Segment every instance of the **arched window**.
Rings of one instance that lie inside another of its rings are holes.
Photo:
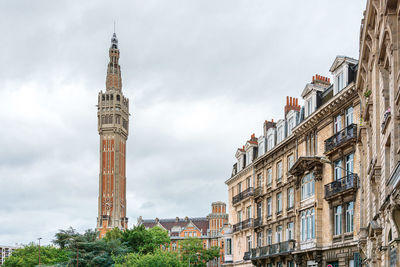
[[[117,101],[120,101],[120,95],[117,95]]]

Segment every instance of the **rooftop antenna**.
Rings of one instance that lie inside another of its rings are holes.
[[[116,23],[114,19],[114,32],[115,34]]]

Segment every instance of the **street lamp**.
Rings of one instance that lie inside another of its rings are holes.
[[[39,244],[38,256],[39,262],[39,267],[41,265],[40,250],[40,240],[43,238],[40,237],[38,238]]]

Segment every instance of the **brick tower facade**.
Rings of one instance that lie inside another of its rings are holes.
[[[109,56],[110,60],[108,64],[106,82],[106,92],[100,91],[98,97],[98,130],[100,137],[100,161],[99,184],[98,210],[97,227],[100,237],[103,237],[107,231],[113,228],[126,229],[128,224],[128,220],[126,216],[126,142],[128,137],[129,121],[129,99],[122,94],[122,85],[119,61],[120,52],[118,48],[118,40],[114,32],[111,42],[111,46],[109,50]]]

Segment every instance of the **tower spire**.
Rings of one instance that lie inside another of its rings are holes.
[[[118,48],[118,40],[115,31],[115,29],[112,37],[111,40],[111,45],[109,51],[109,56],[110,60],[108,65],[106,83],[106,91],[113,90],[121,91],[122,87],[121,71],[120,70],[119,60],[120,52]]]

